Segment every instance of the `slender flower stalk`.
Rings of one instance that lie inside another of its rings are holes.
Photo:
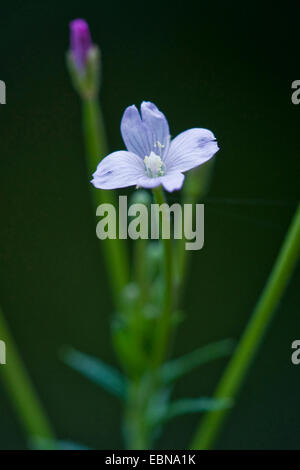
[[[43,443],[43,448],[51,449],[55,449],[55,440],[53,431],[34,388],[28,375],[24,365],[20,357],[13,339],[11,335],[1,309],[0,310],[0,338],[5,341],[7,353],[7,364],[0,366],[0,374],[20,420],[28,439],[29,445],[33,447],[40,447],[40,443]]]
[[[136,241],[134,253],[134,269],[135,273],[134,274],[140,290],[140,309],[142,309],[147,299],[149,292],[149,285],[147,277],[146,255],[146,251],[147,241],[143,239],[140,239]]]
[[[88,24],[83,19],[78,19],[70,22],[70,49],[67,55],[67,62],[74,86],[82,100],[83,122],[88,171],[92,172],[99,160],[103,158],[107,153],[107,145],[103,119],[99,103],[97,98],[99,89],[100,75],[99,71],[100,67],[99,50],[92,42]],[[121,292],[129,280],[129,273],[128,260],[125,251],[124,246],[120,240],[116,240],[106,239],[103,244],[105,259],[115,300],[118,301]],[[100,204],[108,203],[116,206],[115,194],[103,191],[93,191],[93,196],[95,208]]]
[[[235,399],[264,336],[265,332],[273,317],[278,303],[282,297],[286,287],[295,267],[300,255],[300,203],[296,212],[272,271],[251,318],[242,337],[234,355],[231,360],[219,384],[215,393],[215,399],[228,398]],[[212,448],[217,438],[229,409],[224,409],[218,411],[208,412],[196,433],[191,445],[191,449],[208,449]]]
[[[107,146],[102,115],[97,100],[91,98],[83,100],[83,118],[87,160],[88,165],[88,169],[91,173],[95,167],[95,158],[103,157],[106,153]],[[106,239],[103,244],[103,253],[105,258],[111,285],[116,301],[129,279],[129,273],[128,262],[124,246],[119,239],[112,240]],[[116,207],[115,195],[111,192],[103,191],[93,191],[94,204],[96,208],[100,204],[111,204]]]

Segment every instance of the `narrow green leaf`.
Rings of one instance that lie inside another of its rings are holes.
[[[75,370],[79,372],[90,380],[116,396],[124,398],[126,391],[126,381],[119,371],[106,364],[99,359],[80,352],[72,348],[66,348],[62,355],[65,363]]]
[[[82,444],[77,443],[69,440],[51,440],[44,438],[39,437],[35,437],[35,439],[31,441],[30,449],[35,450],[43,450],[51,448],[49,447],[51,446],[53,451],[54,450],[91,450],[90,448]]]
[[[185,399],[179,400],[174,402],[169,405],[168,410],[163,420],[168,420],[181,415],[193,413],[197,413],[207,411],[217,411],[222,409],[227,408],[232,406],[232,400],[228,399],[216,399],[203,397],[196,399]]]
[[[62,441],[58,441],[57,444],[58,450],[91,450],[90,448],[82,444],[77,443],[69,440],[60,440]]]
[[[234,342],[230,338],[225,340],[219,341],[200,348],[184,356],[169,362],[163,365],[161,370],[162,378],[166,384],[179,378],[199,366],[221,357],[231,354],[234,348]]]

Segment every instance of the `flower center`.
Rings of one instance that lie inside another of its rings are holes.
[[[162,176],[164,175],[164,165],[160,156],[159,156],[152,151],[151,152],[149,156],[145,156],[144,161],[146,169],[147,175],[152,178]]]

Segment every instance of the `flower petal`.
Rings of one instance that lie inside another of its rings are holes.
[[[140,157],[133,153],[125,151],[117,151],[110,154],[101,161],[98,166],[96,171],[93,175],[92,183],[96,188],[105,189],[113,189],[126,187],[136,185],[138,181],[145,173],[145,167],[143,162]]]
[[[162,112],[153,103],[144,101],[141,105],[141,113],[143,122],[147,125],[151,132],[152,136],[152,151],[161,157],[163,157],[167,152],[169,147],[170,139],[170,135],[168,122],[166,118]]]
[[[126,108],[121,121],[121,133],[125,144],[129,152],[132,152],[144,159],[144,157],[150,155],[151,151],[152,137],[151,132],[147,125],[143,122],[136,106],[133,105]]]
[[[146,176],[148,175],[143,175],[138,181],[137,184],[138,187],[148,188],[146,189],[151,189],[160,185],[161,185],[161,177],[157,177],[153,178]]]
[[[180,190],[182,186],[184,181],[185,175],[179,172],[172,172],[160,178],[163,186],[166,191],[171,192],[175,191],[176,190]]]
[[[219,149],[213,133],[207,129],[195,128],[186,131],[180,134],[174,139],[172,140],[168,154],[166,155],[165,162],[167,168],[167,172],[172,171],[176,171],[183,172],[189,170],[202,164],[214,156],[214,155]]]
[[[182,173],[174,172],[160,177],[152,178],[145,176],[141,177],[138,181],[136,185],[144,188],[151,189],[158,186],[163,185],[164,189],[170,192],[181,189],[185,177]]]

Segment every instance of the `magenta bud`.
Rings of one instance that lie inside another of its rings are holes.
[[[93,47],[89,28],[88,24],[85,20],[81,19],[76,19],[70,22],[70,49],[77,68],[80,72],[84,72],[86,66],[88,54],[91,48]]]

